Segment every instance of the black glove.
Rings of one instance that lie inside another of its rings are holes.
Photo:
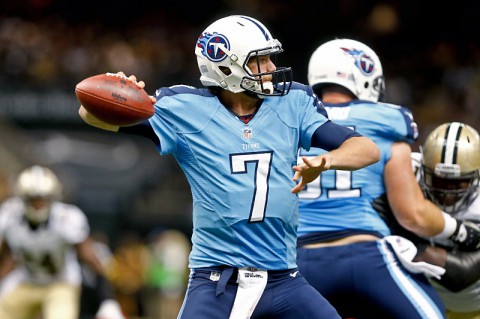
[[[467,220],[463,221],[457,220],[457,224],[455,232],[449,237],[455,244],[457,244],[459,249],[465,251],[474,251],[480,249],[480,227],[476,224],[472,222]]]
[[[444,266],[446,272],[438,282],[443,286],[453,292],[461,291],[479,280],[480,280],[480,251],[468,252],[455,250],[446,252],[446,262]]]

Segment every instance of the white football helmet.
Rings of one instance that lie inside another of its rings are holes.
[[[50,169],[40,166],[35,165],[23,170],[18,176],[14,190],[15,194],[23,200],[25,204],[25,216],[32,224],[38,224],[47,220],[49,216],[51,202],[60,198],[62,190],[62,187],[57,177]],[[39,200],[46,202],[38,206],[37,200]]]
[[[375,52],[366,45],[358,41],[349,39],[336,39],[325,43],[318,47],[311,56],[308,67],[308,80],[309,84],[315,91],[328,84],[337,84],[347,89],[360,100],[365,100],[375,102],[381,101],[384,95],[385,90],[385,86],[382,67],[380,60]]]
[[[478,132],[470,126],[463,123],[455,122],[449,122],[441,125],[434,129],[428,136],[421,149],[423,155],[421,175],[421,185],[428,198],[447,213],[454,214],[466,207],[475,199],[478,193],[480,161],[480,140]]]
[[[282,45],[278,40],[273,38],[265,26],[257,20],[246,16],[234,15],[217,20],[205,29],[199,37],[196,46],[195,51],[203,85],[220,87],[235,93],[247,91],[256,94],[260,97],[269,96],[282,96],[289,92],[292,81],[292,68],[277,67],[276,71],[261,73],[259,69],[251,70],[246,65],[251,58],[268,55],[273,59],[276,54],[283,52]],[[262,76],[271,75],[272,81],[262,81]]]

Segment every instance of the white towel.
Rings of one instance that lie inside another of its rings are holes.
[[[409,240],[405,238],[398,236],[393,235],[382,238],[389,243],[402,264],[406,269],[413,273],[422,273],[429,277],[433,277],[439,279],[444,274],[446,270],[439,266],[420,261],[421,262],[412,262],[413,259],[417,253],[417,249],[413,243]]]
[[[229,319],[246,319],[250,318],[264,291],[268,280],[268,274],[266,270],[253,269],[250,267],[246,267],[238,269],[238,279],[237,277],[238,288],[232,309]]]

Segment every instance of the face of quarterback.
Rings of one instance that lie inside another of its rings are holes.
[[[259,55],[255,56],[252,56],[249,60],[246,65],[250,71],[251,70],[252,74],[258,74],[256,77],[262,88],[263,93],[268,94],[272,94],[273,92],[272,76],[272,72],[276,71],[276,67],[271,59],[270,55]]]

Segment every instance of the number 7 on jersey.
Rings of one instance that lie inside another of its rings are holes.
[[[268,184],[268,178],[269,178],[273,152],[259,152],[257,153],[253,153],[231,154],[230,156],[231,170],[232,174],[243,174],[247,173],[247,164],[251,163],[255,164],[254,185],[254,195],[253,193],[249,222],[261,222],[264,220],[268,196],[269,185]]]

